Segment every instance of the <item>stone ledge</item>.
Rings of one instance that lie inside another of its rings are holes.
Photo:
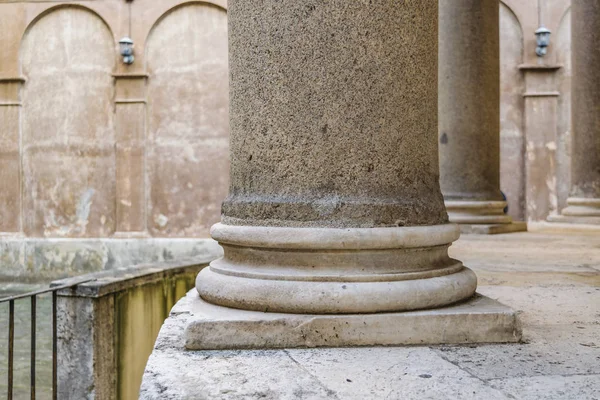
[[[437,309],[398,313],[331,315],[310,315],[266,313],[232,309],[214,305],[203,301],[194,289],[173,309],[173,314],[182,314],[188,317],[183,338],[187,349],[194,350],[250,349],[271,348],[320,347],[370,346],[377,345],[418,345],[474,343],[503,343],[520,341],[522,333],[516,312],[499,302],[477,294],[469,300],[453,306]]]
[[[459,224],[461,233],[466,234],[482,234],[486,235],[519,232],[527,232],[527,223],[520,221],[514,221],[507,224]]]
[[[125,266],[176,261],[191,258],[208,258],[215,259],[223,255],[222,250],[218,243],[211,239],[191,238],[32,238],[16,235],[2,235],[0,239],[0,257],[2,264],[0,271],[0,281],[47,282],[65,277],[111,270]]]

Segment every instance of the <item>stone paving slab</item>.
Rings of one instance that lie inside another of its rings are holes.
[[[141,393],[143,399],[384,399],[557,399],[600,400],[600,236],[584,233],[569,236],[536,232],[488,236],[465,235],[451,247],[451,255],[462,260],[480,276],[479,292],[521,311],[520,317],[523,324],[524,342],[516,344],[488,345],[273,350],[269,351],[185,351],[182,338],[186,317],[176,313],[163,328],[147,367]]]
[[[518,378],[495,380],[490,382],[491,385],[516,399],[527,400],[563,400],[567,399],[582,400],[595,400],[600,399],[600,375],[566,376],[559,375],[555,376],[543,376],[524,378]]]

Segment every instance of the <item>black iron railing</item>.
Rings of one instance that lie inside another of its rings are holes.
[[[8,302],[9,306],[8,365],[8,389],[7,396],[8,400],[13,400],[14,348],[14,331],[15,301],[29,298],[31,302],[31,339],[30,362],[30,398],[34,400],[36,395],[36,336],[37,296],[48,293],[52,293],[52,399],[57,400],[57,295],[58,291],[66,289],[71,289],[81,284],[95,280],[96,279],[89,279],[66,285],[51,287],[37,291],[21,294],[0,299],[0,304]]]

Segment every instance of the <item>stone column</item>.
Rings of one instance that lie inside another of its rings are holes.
[[[448,223],[440,188],[436,137],[437,121],[437,0],[368,3],[359,1],[235,0],[229,2],[231,167],[230,193],[223,205],[222,223],[213,226],[212,235],[224,248],[224,256],[199,273],[196,286],[201,298],[193,314],[207,317],[188,325],[186,340],[188,348],[265,347],[398,343],[397,324],[378,314],[368,321],[361,316],[344,320],[326,319],[322,328],[311,330],[315,314],[348,314],[390,312],[441,307],[472,297],[476,288],[476,276],[459,261],[449,258],[447,248],[459,235],[457,226]],[[252,310],[234,314],[231,309]]]
[[[562,216],[548,218],[552,221],[582,224],[600,224],[600,77],[598,73],[600,62],[600,2],[593,0],[579,0],[573,2],[571,10],[571,18],[577,22],[572,24],[572,94],[572,129],[573,133],[572,146],[571,179],[572,183],[570,195],[567,201],[568,206],[562,210]]]
[[[451,222],[459,223],[463,232],[480,233],[494,233],[521,230],[525,228],[523,224],[515,224],[503,211],[506,205],[500,190],[500,158],[499,27],[499,5],[497,1],[465,0],[440,0],[439,38],[439,98],[440,183]]]

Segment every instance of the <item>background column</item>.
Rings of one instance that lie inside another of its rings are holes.
[[[567,201],[568,206],[563,210],[561,216],[549,218],[553,221],[589,224],[600,224],[600,76],[598,72],[600,63],[600,2],[593,0],[578,0],[573,2],[571,14],[573,22],[572,29],[572,126],[573,133],[572,146],[571,179],[572,184],[570,195]]]
[[[497,1],[466,0],[440,0],[439,40],[439,99],[440,182],[450,220],[460,224],[463,232],[486,233],[521,230],[524,226],[512,224],[511,218],[502,211],[507,206],[500,189],[500,161],[499,36],[499,5]],[[500,225],[482,228],[476,225]]]
[[[238,0],[229,2],[231,165],[230,194],[223,204],[222,223],[213,227],[212,236],[224,247],[225,255],[200,273],[196,285],[203,300],[228,307],[261,311],[326,314],[395,311],[443,306],[471,296],[476,288],[476,277],[458,261],[448,258],[447,248],[458,236],[457,228],[448,222],[438,181],[437,116],[437,0],[392,2],[377,2],[377,6],[357,1]]]

